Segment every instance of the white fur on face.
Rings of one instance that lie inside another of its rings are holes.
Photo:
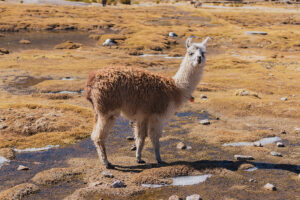
[[[193,67],[197,67],[197,66],[205,64],[205,54],[206,48],[200,43],[194,43],[187,49],[188,59],[190,63],[191,63]]]

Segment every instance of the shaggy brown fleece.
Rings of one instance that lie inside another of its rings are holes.
[[[159,114],[165,112],[170,102],[174,101],[175,105],[179,105],[181,100],[181,92],[174,82],[172,78],[163,76],[159,74],[136,68],[117,66],[106,67],[90,73],[87,82],[85,90],[85,96],[93,105],[95,110],[97,110],[104,114],[110,111],[113,111],[119,109],[128,111],[132,114],[134,114],[138,111],[147,114]]]

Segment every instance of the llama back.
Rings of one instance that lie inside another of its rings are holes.
[[[103,113],[119,109],[125,110],[133,114],[139,111],[147,114],[151,114],[155,113],[159,114],[165,112],[170,102],[174,101],[175,105],[180,105],[182,96],[181,92],[174,82],[172,78],[168,78],[158,74],[141,69],[128,67],[120,67],[108,67],[92,72],[89,76],[85,90],[85,97],[91,102],[95,109]]]

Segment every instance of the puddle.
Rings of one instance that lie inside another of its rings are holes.
[[[70,77],[65,77],[61,78],[61,80],[76,80],[74,78]]]
[[[41,4],[39,5],[43,4],[58,5],[63,5],[80,6],[84,6],[95,5],[99,5],[100,7],[100,4],[92,3],[93,4],[89,3],[88,3],[77,1],[73,1],[57,0],[23,0],[23,4]],[[12,2],[16,3],[20,3],[20,0],[9,0]]]
[[[167,185],[153,184],[141,184],[142,187],[146,187],[155,188],[159,188],[165,186],[169,186]]]
[[[176,177],[172,179],[173,181],[172,185],[175,186],[184,186],[198,184],[204,182],[213,175],[211,174],[208,174],[204,175],[190,176],[186,176]]]
[[[62,31],[57,32],[20,32],[8,33],[4,33],[5,37],[0,37],[0,41],[1,47],[8,49],[11,51],[17,51],[33,49],[47,50],[54,49],[54,46],[68,40],[73,42],[82,44],[86,46],[96,46],[95,40],[89,38],[90,33],[77,31],[67,31],[69,32]],[[31,44],[20,44],[19,41],[23,39],[30,40]]]
[[[260,140],[256,141],[257,142],[261,143],[263,145],[271,144],[277,142],[277,141],[281,141],[281,138],[280,138],[276,136],[274,137],[272,137],[264,138]],[[222,145],[225,146],[232,146],[236,147],[241,146],[253,146],[255,142],[236,142],[234,143],[226,143]]]
[[[57,148],[60,146],[58,145],[47,145],[47,146],[39,148],[33,148],[19,149],[15,149],[13,150],[19,153],[24,152],[35,152],[42,151],[46,151],[53,148]]]
[[[69,94],[73,95],[82,94],[83,92],[83,90],[77,91],[72,91],[62,90],[64,91],[51,92],[47,92],[43,94]]]
[[[166,186],[186,186],[193,185],[205,182],[206,180],[212,176],[212,174],[205,174],[207,175],[202,175],[188,176],[184,176],[176,177],[172,178],[172,184],[143,184],[140,186],[154,188],[158,188]]]
[[[2,167],[4,163],[9,162],[11,162],[9,160],[1,156],[0,157],[0,169]]]
[[[46,80],[50,80],[53,78],[47,77],[35,77],[28,75],[23,75],[21,76],[11,76],[3,77],[3,82],[7,84],[4,85],[4,89],[8,92],[14,94],[30,94],[34,92],[34,89],[30,88],[31,87],[42,82]]]
[[[253,167],[245,170],[244,171],[250,172],[254,171],[258,169],[257,167]]]

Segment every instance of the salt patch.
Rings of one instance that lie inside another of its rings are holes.
[[[11,162],[9,160],[4,157],[0,156],[0,169],[2,167],[5,162]]]
[[[223,146],[254,146],[254,143],[261,143],[259,144],[264,145],[274,143],[281,140],[282,139],[276,136],[274,137],[272,137],[264,138],[260,140],[253,142],[243,142],[227,143],[223,144]]]
[[[172,185],[177,186],[181,186],[192,185],[204,182],[205,181],[213,175],[211,174],[207,174],[205,175],[188,176],[183,176],[172,178],[173,182]]]
[[[18,149],[14,149],[15,151],[20,153],[23,152],[30,152],[45,151],[53,148],[57,148],[60,146],[58,145],[47,145],[47,146],[39,148],[34,148]]]

